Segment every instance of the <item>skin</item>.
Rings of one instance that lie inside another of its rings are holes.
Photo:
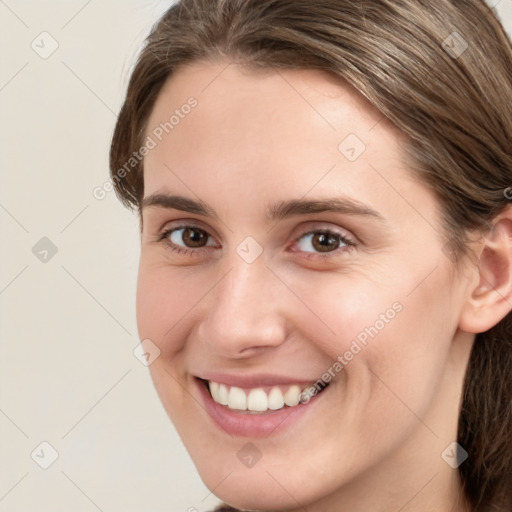
[[[467,511],[458,482],[458,474],[440,455],[455,440],[463,378],[475,334],[497,322],[510,308],[502,303],[491,315],[478,299],[493,287],[495,258],[488,257],[487,289],[474,262],[462,264],[458,272],[443,247],[439,202],[406,166],[402,134],[350,86],[327,73],[310,70],[253,71],[220,61],[192,63],[173,73],[160,93],[147,125],[146,136],[193,95],[199,103],[144,159],[145,199],[154,194],[178,194],[207,203],[218,213],[219,219],[157,206],[142,207],[141,253],[137,294],[137,320],[141,339],[150,338],[162,352],[149,368],[156,390],[206,485],[221,499],[234,506],[254,510],[287,510],[344,511]],[[228,434],[215,425],[204,409],[192,377],[206,371],[277,374],[316,381],[349,349],[354,338],[398,302],[403,307],[334,378],[315,404],[315,413],[304,416],[284,430],[258,440]],[[299,215],[273,223],[265,218],[265,205],[290,199],[321,199],[334,196],[354,199],[376,210],[383,218],[329,212]],[[172,239],[190,255],[171,251],[169,238],[160,241],[162,233],[184,221],[191,223],[210,236],[206,246],[189,246],[176,230]],[[339,241],[326,253],[305,234],[315,229],[330,229],[356,243],[346,247]],[[337,148],[350,132],[366,144],[366,150],[352,163]],[[235,250],[247,236],[253,237],[264,251],[253,263],[247,263]],[[236,454],[248,441],[256,445],[263,457],[250,469],[240,462]],[[325,254],[329,259],[307,259],[310,254]],[[477,255],[486,254],[479,244]]]

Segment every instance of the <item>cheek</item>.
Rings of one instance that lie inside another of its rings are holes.
[[[361,274],[335,278],[331,275],[316,276],[314,285],[308,279],[297,284],[298,293],[316,315],[296,316],[296,326],[301,325],[302,334],[314,343],[322,353],[327,354],[332,363],[325,369],[324,380],[335,380],[344,379],[346,385],[355,390],[365,390],[368,397],[373,396],[374,400],[385,399],[397,402],[397,407],[401,407],[391,390],[399,393],[402,399],[425,408],[435,389],[445,365],[457,324],[457,306],[449,289],[445,294],[438,293],[449,281],[446,271],[440,267],[425,280],[421,282],[431,269],[417,270],[408,274],[397,271],[385,273],[394,277],[386,280],[386,274],[377,272],[365,276]]]
[[[411,412],[421,417],[431,408],[448,361],[457,322],[457,305],[452,298],[450,290],[440,296],[438,290],[447,286],[448,277],[440,268],[418,287],[416,278],[403,278],[403,284],[374,291],[381,300],[368,300],[370,312],[360,315],[344,345],[351,343],[347,356],[355,351],[353,347],[358,345],[361,349],[345,367],[348,386],[367,390],[367,421],[375,412],[375,418],[403,418],[402,425],[413,425],[416,421]]]
[[[148,271],[141,262],[138,275],[136,301],[136,314],[140,339],[149,338],[157,342],[158,334],[161,328],[162,319],[165,318],[162,314],[162,307],[166,305],[168,301],[168,297],[160,281],[155,278],[155,275]]]
[[[295,304],[296,312],[294,318],[295,326],[299,327],[304,338],[314,343],[321,352],[328,355],[333,361],[352,349],[353,354],[347,354],[348,358],[361,351],[354,342],[358,343],[362,349],[369,345],[372,339],[383,334],[401,313],[402,307],[400,292],[386,284],[379,274],[367,275],[356,272],[344,276],[335,274],[316,274],[309,277],[298,279],[291,285],[307,309],[297,302],[295,296],[289,299]]]
[[[178,345],[179,339],[173,331],[174,326],[179,327],[179,320],[185,317],[194,302],[193,291],[190,287],[180,285],[180,280],[170,273],[168,269],[159,268],[141,261],[137,283],[136,308],[137,323],[140,339],[150,338],[159,348],[163,356],[169,355],[180,349]],[[176,343],[168,342],[176,339]]]

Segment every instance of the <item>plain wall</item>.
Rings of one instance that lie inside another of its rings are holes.
[[[129,72],[144,36],[171,2],[123,0],[23,1],[0,1],[0,75],[1,149],[0,214],[2,263],[0,269],[0,461],[0,512],[108,511],[117,512],[212,510],[218,501],[203,484],[158,399],[146,367],[132,354],[139,341],[135,319],[135,293],[138,258],[138,222],[135,215],[122,207],[112,191],[102,199],[96,199],[92,191],[108,179],[108,151],[113,128],[123,97]],[[493,1],[508,31],[512,33],[512,0]],[[51,461],[52,449],[40,443],[49,442],[59,456],[46,470],[39,466]],[[47,55],[57,43],[56,52]]]

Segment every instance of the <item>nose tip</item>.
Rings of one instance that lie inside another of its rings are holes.
[[[261,260],[258,265],[238,261],[225,275],[218,284],[211,296],[211,306],[207,311],[207,315],[201,324],[199,330],[200,337],[211,350],[219,355],[233,358],[244,357],[264,348],[276,347],[282,343],[286,337],[285,326],[278,296],[278,281],[273,274]]]

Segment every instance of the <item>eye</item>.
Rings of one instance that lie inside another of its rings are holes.
[[[300,247],[300,251],[307,253],[307,258],[327,258],[334,257],[333,252],[337,255],[340,251],[344,251],[357,244],[356,243],[344,235],[335,231],[327,229],[318,229],[307,232],[301,235],[296,241]],[[308,250],[308,247],[313,247],[312,251]]]
[[[203,229],[193,225],[182,225],[164,231],[158,240],[165,241],[170,249],[180,254],[186,254],[191,255],[201,251],[202,248],[206,246],[210,235]],[[181,244],[186,243],[185,247]]]

